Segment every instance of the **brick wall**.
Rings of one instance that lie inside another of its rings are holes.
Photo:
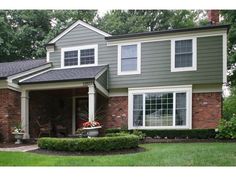
[[[218,124],[221,117],[222,102],[222,98],[221,93],[193,93],[192,98],[192,127],[196,129],[215,128]],[[121,97],[110,97],[108,101],[108,104],[106,110],[106,117],[103,121],[104,127],[107,128],[127,127],[128,123],[128,98],[127,96],[123,96]]]
[[[219,121],[222,116],[222,97],[221,93],[216,93],[193,93],[192,98],[192,108],[193,106],[192,115],[192,127],[195,128],[201,129],[208,128],[216,128],[217,124],[218,126]]]
[[[9,141],[13,140],[13,137],[11,133],[13,127],[20,123],[21,118],[20,107],[20,93],[9,89],[0,89],[0,134],[2,135],[3,141]]]
[[[107,107],[105,108],[106,112],[106,116],[104,120],[103,121],[104,128],[119,128],[119,127],[123,128],[127,128],[128,126],[128,97],[126,96],[122,96],[120,97],[110,97],[108,100]]]

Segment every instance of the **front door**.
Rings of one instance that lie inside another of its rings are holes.
[[[84,122],[88,121],[88,97],[79,97],[81,98],[76,98],[76,129],[81,128]]]

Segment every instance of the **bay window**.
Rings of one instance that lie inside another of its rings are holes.
[[[190,122],[191,114],[191,88],[181,88],[177,87],[179,88],[173,89],[167,88],[166,90],[160,89],[146,89],[148,90],[129,89],[129,128],[160,128],[191,128]]]

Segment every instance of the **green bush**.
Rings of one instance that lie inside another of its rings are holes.
[[[232,115],[234,116],[229,120],[221,119],[219,126],[218,126],[216,138],[225,139],[235,139],[236,137],[236,115]]]
[[[51,150],[64,151],[71,151],[88,152],[92,152],[90,151],[96,152],[116,150],[127,149],[134,148],[138,147],[139,139],[137,136],[133,135],[126,135],[124,136],[103,137],[93,138],[40,138],[38,141],[38,146],[43,149]]]
[[[230,120],[233,116],[233,114],[236,114],[236,88],[231,88],[231,95],[224,99],[223,104],[223,118],[227,120]]]
[[[199,139],[204,139],[215,138],[216,134],[215,130],[213,129],[193,129],[189,130],[138,130],[140,131],[146,135],[148,137],[157,137],[157,136],[161,138],[165,138],[166,137],[171,139],[176,138],[186,138],[186,137],[194,139],[194,138]],[[106,132],[109,133],[117,133],[125,130],[117,129],[107,129]],[[130,132],[131,133],[136,130],[126,130],[126,132]]]

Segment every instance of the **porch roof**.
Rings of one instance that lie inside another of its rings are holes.
[[[91,80],[95,79],[97,75],[98,75],[107,68],[107,65],[99,65],[101,66],[82,67],[75,68],[57,69],[50,69],[34,76],[24,79],[20,81],[19,82],[20,85],[32,84],[41,83],[63,82],[68,81],[90,80]]]

